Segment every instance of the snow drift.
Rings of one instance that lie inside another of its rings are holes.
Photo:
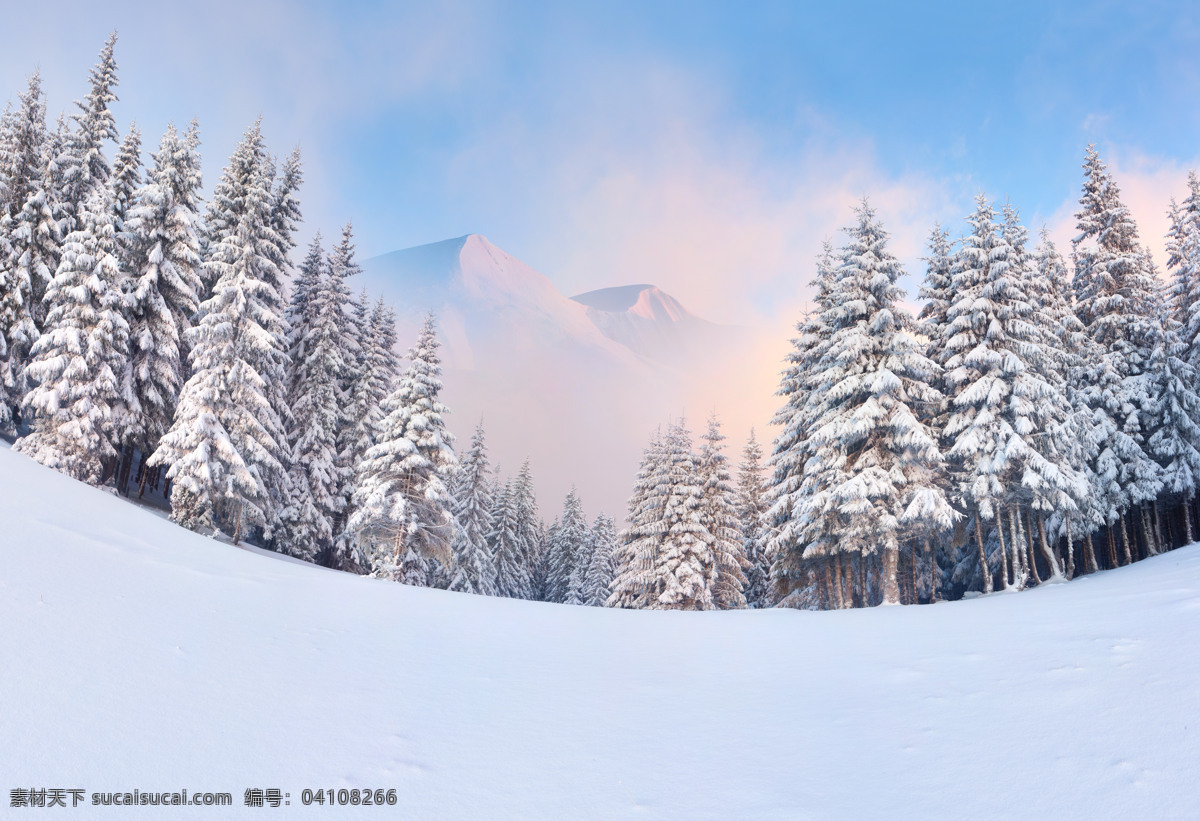
[[[390,816],[418,818],[533,818],[1196,817],[1194,781],[1200,756],[1200,548],[1192,547],[1074,582],[948,604],[842,612],[751,611],[696,613],[614,611],[485,598],[407,587],[283,561],[200,537],[105,492],[88,488],[0,447],[0,739],[0,770],[8,787],[230,791],[236,807],[221,817],[261,815],[241,806],[244,789],[277,787],[291,794],[288,817],[365,817],[375,810],[299,806],[303,788],[396,788],[400,800]],[[120,808],[112,817],[166,817],[163,809]],[[170,817],[213,818],[212,808],[185,810]]]

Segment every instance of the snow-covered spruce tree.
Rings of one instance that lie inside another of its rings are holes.
[[[333,546],[334,521],[345,503],[343,495],[344,471],[339,463],[336,442],[337,427],[344,399],[339,380],[344,367],[341,331],[336,315],[341,306],[333,277],[324,269],[317,246],[315,276],[307,269],[301,274],[309,276],[305,293],[309,305],[295,307],[294,312],[300,319],[299,325],[292,328],[293,349],[291,382],[288,401],[293,413],[287,433],[291,456],[288,504],[281,515],[282,523],[277,543],[283,552],[311,561],[326,554]],[[314,261],[311,251],[305,266]]]
[[[130,210],[134,205],[136,192],[142,185],[141,134],[135,123],[131,124],[129,132],[121,143],[114,160],[110,182],[115,231],[117,240],[118,257],[126,271],[132,271],[134,267],[129,253],[131,246],[132,237],[127,224]]]
[[[130,328],[130,378],[136,412],[131,416],[123,445],[141,450],[145,459],[153,452],[174,419],[177,399],[186,375],[184,337],[199,306],[200,279],[198,193],[188,172],[192,152],[171,125],[162,138],[147,183],[136,191],[125,217],[128,270],[128,313]]]
[[[1187,358],[1192,367],[1200,367],[1200,179],[1194,171],[1188,173],[1188,195],[1180,206],[1172,201],[1170,211],[1170,227],[1166,238],[1168,255],[1167,267],[1171,284],[1170,296],[1172,317],[1180,324],[1179,336],[1187,347]]]
[[[714,606],[719,609],[734,609],[747,607],[745,591],[747,583],[746,572],[750,566],[744,552],[743,537],[736,507],[735,489],[721,443],[727,438],[721,433],[719,419],[713,414],[709,417],[696,459],[697,478],[702,488],[701,523],[713,538],[711,546],[717,573],[713,591]]]
[[[924,355],[922,346],[913,334],[914,322],[899,304],[904,292],[896,283],[902,269],[887,249],[887,235],[866,202],[857,209],[858,222],[850,228],[832,293],[821,321],[831,332],[819,364],[819,376],[811,391],[820,399],[811,420],[810,451],[794,513],[806,555],[852,554],[861,560],[881,552],[883,604],[900,603],[897,576],[899,550],[913,524],[904,515],[918,496],[938,491],[928,480],[937,473],[942,457],[932,433],[922,422],[922,407],[935,405],[942,397],[930,383],[937,377],[938,366]]]
[[[1148,439],[1148,449],[1162,467],[1163,489],[1171,500],[1181,503],[1186,543],[1193,543],[1195,534],[1191,512],[1196,489],[1200,477],[1200,398],[1197,394],[1197,373],[1186,358],[1187,346],[1178,336],[1178,324],[1171,318],[1163,324],[1150,364],[1154,384],[1147,409],[1153,427]],[[1150,553],[1157,552],[1157,538],[1149,540]]]
[[[926,273],[919,295],[925,301],[918,316],[924,331],[932,340],[939,339],[943,330],[948,324],[947,313],[955,298],[953,288],[954,260],[948,233],[937,224],[931,232],[928,245],[930,254],[926,259]],[[937,361],[941,347],[934,345],[931,355]]]
[[[30,350],[39,336],[37,301],[44,294],[59,255],[59,227],[53,213],[45,167],[46,136],[45,105],[42,95],[40,75],[36,72],[30,78],[27,90],[19,95],[20,107],[11,119],[7,132],[3,176],[6,183],[4,211],[0,216],[0,431],[15,431],[17,414],[27,388],[25,370]]]
[[[120,378],[126,369],[129,343],[110,206],[102,190],[94,194],[77,213],[77,229],[66,238],[60,263],[46,293],[48,309],[45,330],[33,346],[27,372],[36,385],[24,398],[24,410],[34,418],[32,433],[18,442],[17,450],[48,466],[95,486],[106,480],[116,456],[116,431],[130,399]]]
[[[739,465],[738,482],[735,498],[736,508],[743,540],[743,551],[749,565],[745,572],[747,580],[745,591],[748,606],[756,608],[769,607],[771,603],[769,588],[769,562],[766,555],[768,536],[765,518],[767,512],[766,487],[763,475],[762,452],[752,428],[742,454],[742,460]]]
[[[508,594],[515,597],[537,600],[542,599],[539,569],[541,564],[545,536],[536,499],[529,460],[525,459],[517,477],[513,492],[515,500],[517,537],[521,552],[521,558],[524,568],[525,585],[520,594]]]
[[[699,480],[689,432],[682,421],[672,425],[666,438],[664,460],[658,475],[659,495],[662,501],[650,536],[655,542],[648,582],[652,609],[706,610],[715,607],[714,594],[717,578],[717,564],[712,549],[713,536],[704,528],[702,521],[703,489]]]
[[[1162,485],[1161,469],[1145,450],[1147,420],[1142,418],[1149,401],[1149,363],[1158,332],[1153,315],[1156,288],[1129,209],[1121,202],[1119,190],[1094,148],[1089,146],[1084,163],[1085,179],[1077,217],[1079,233],[1073,241],[1074,285],[1077,312],[1092,344],[1093,360],[1082,374],[1087,385],[1084,396],[1092,413],[1097,455],[1090,471],[1097,477],[1098,500],[1107,524],[1109,564],[1117,563],[1116,530],[1119,534],[1125,564],[1133,559],[1126,514],[1157,497]]]
[[[59,197],[62,208],[62,232],[67,235],[79,225],[82,210],[97,188],[106,188],[110,185],[111,167],[104,153],[104,144],[120,140],[109,106],[118,99],[114,91],[118,83],[114,51],[117,34],[113,31],[99,55],[99,61],[89,72],[90,90],[84,100],[74,102],[80,112],[71,117],[75,127],[66,134],[61,156],[57,159],[61,185]]]
[[[204,267],[213,283],[211,296],[200,304],[198,324],[185,333],[191,374],[181,391],[173,423],[147,464],[168,466],[173,520],[191,529],[230,530],[236,543],[253,526],[269,531],[276,524],[287,472],[281,460],[287,451],[284,427],[270,398],[273,390],[268,380],[283,379],[286,359],[278,295],[268,281],[276,277],[270,216],[270,181],[263,173],[265,153],[257,123],[237,146],[217,188],[210,213],[218,215],[222,231],[210,237]]]
[[[1105,526],[1103,507],[1099,502],[1099,478],[1092,472],[1099,452],[1099,441],[1093,425],[1093,415],[1086,398],[1086,371],[1097,358],[1095,347],[1075,312],[1073,301],[1073,289],[1066,264],[1043,227],[1037,251],[1036,273],[1031,281],[1030,290],[1036,296],[1034,324],[1048,331],[1053,338],[1051,360],[1062,375],[1070,411],[1066,423],[1048,432],[1062,463],[1069,467],[1076,479],[1069,492],[1070,503],[1066,500],[1046,522],[1054,541],[1065,542],[1064,572],[1068,579],[1076,574],[1076,545],[1084,547],[1083,564],[1096,570],[1091,534]]]
[[[812,388],[820,373],[819,363],[830,336],[830,328],[823,322],[839,271],[831,242],[825,241],[816,262],[816,275],[811,284],[814,289],[814,308],[797,323],[797,336],[791,340],[793,350],[789,352],[777,395],[784,397],[785,403],[775,415],[771,423],[782,428],[775,439],[769,463],[772,468],[772,475],[766,498],[769,508],[767,513],[768,533],[765,554],[769,566],[768,583],[772,600],[784,598],[808,585],[810,559],[804,559],[805,550],[800,538],[796,506],[801,498],[804,465],[811,454],[808,439],[812,426],[812,414],[820,399],[819,395],[814,396]],[[838,581],[837,588],[840,602],[841,564],[827,552],[821,561],[828,583],[831,563]]]
[[[272,180],[270,215],[271,226],[277,243],[275,261],[278,280],[271,282],[282,296],[284,279],[291,267],[290,252],[296,247],[295,234],[302,219],[297,192],[303,181],[302,164],[298,147],[287,157],[278,173],[268,174]],[[268,167],[273,167],[273,163],[268,160]]]
[[[493,529],[492,511],[493,505],[492,490],[488,474],[489,462],[486,449],[484,429],[481,421],[476,427],[470,446],[458,467],[452,487],[453,509],[456,528],[452,544],[453,561],[449,589],[482,595],[497,595],[497,559],[488,538]]]
[[[495,561],[497,595],[512,598],[530,598],[531,581],[529,568],[526,563],[520,531],[518,490],[514,482],[509,481],[492,497],[491,528],[487,536],[487,543]]]
[[[374,569],[384,557],[401,569],[410,551],[432,574],[431,561],[449,564],[450,541],[453,534],[452,502],[447,484],[453,475],[457,462],[452,446],[453,438],[443,423],[448,410],[439,400],[441,371],[434,317],[429,315],[409,355],[410,364],[387,400],[388,413],[381,423],[376,443],[367,451],[357,469],[347,532]],[[398,581],[403,579],[396,572],[380,573]],[[405,576],[414,584],[415,576]]]
[[[945,382],[949,402],[945,432],[959,497],[974,521],[974,533],[985,591],[991,591],[991,572],[985,550],[985,530],[994,526],[998,538],[1003,586],[1024,587],[1033,571],[1024,512],[1032,506],[1042,512],[1070,501],[1062,496],[1074,477],[1049,446],[1052,431],[1068,417],[1070,408],[1061,382],[1054,376],[1053,336],[1037,325],[1021,231],[1016,230],[1014,213],[1004,231],[995,221],[992,206],[980,194],[975,212],[968,218],[969,230],[956,257],[953,284],[955,299],[947,311]]]
[[[717,574],[716,564],[711,548],[713,537],[701,524],[702,489],[699,482],[689,434],[682,421],[671,425],[665,437],[653,439],[639,470],[634,496],[630,502],[630,527],[621,534],[622,542],[617,555],[617,572],[607,606],[655,609],[705,610],[714,608],[713,595]]]
[[[532,566],[531,583],[535,601],[553,602],[552,587],[553,565],[557,548],[557,535],[559,527],[559,522],[556,518],[549,526],[543,527],[539,539],[540,550],[536,564]]]
[[[308,338],[307,331],[315,320],[318,289],[329,286],[325,282],[327,267],[319,229],[313,236],[304,258],[292,283],[291,294],[286,311],[290,373],[288,385],[289,391],[293,389],[298,375],[297,364],[306,360]]]
[[[645,609],[650,607],[648,575],[652,567],[655,543],[651,538],[653,526],[662,502],[658,482],[665,457],[665,441],[661,431],[655,431],[644,451],[634,483],[632,495],[628,503],[628,515],[629,527],[618,534],[618,545],[614,553],[615,573],[607,606],[631,609]]]
[[[581,604],[579,583],[572,585],[580,556],[588,540],[588,528],[583,508],[576,490],[573,486],[564,500],[563,510],[555,536],[550,545],[550,601],[573,604]]]
[[[208,210],[209,227],[202,271],[213,286],[213,299],[217,299],[217,283],[229,273],[253,290],[253,304],[246,306],[246,314],[260,339],[242,348],[241,354],[263,382],[262,390],[272,409],[271,424],[263,426],[276,437],[271,453],[283,469],[262,471],[265,492],[261,506],[263,535],[270,541],[279,523],[279,514],[291,494],[287,487],[290,452],[285,435],[292,414],[287,402],[288,372],[287,332],[282,295],[276,284],[283,280],[280,266],[290,239],[278,235],[277,193],[274,189],[274,168],[263,142],[260,122],[256,122],[245,134],[234,151],[215,189]]]
[[[1034,331],[1025,357],[1051,394],[1039,407],[1044,427],[1041,435],[1031,442],[1036,457],[1027,461],[1020,497],[1024,510],[1026,527],[1018,527],[1018,536],[1024,535],[1025,563],[1036,582],[1042,583],[1035,554],[1042,555],[1052,580],[1061,580],[1065,577],[1063,564],[1050,543],[1048,525],[1051,518],[1076,515],[1080,501],[1086,499],[1088,492],[1084,462],[1078,457],[1074,440],[1081,435],[1079,400],[1072,394],[1071,377],[1076,360],[1073,354],[1076,339],[1083,337],[1082,328],[1059,288],[1045,278],[1044,248],[1035,255],[1027,251],[1028,235],[1015,208],[1007,203],[1003,210],[1002,240],[1009,250],[1009,268],[1024,283],[1024,294],[1030,305],[1029,323]]]
[[[616,534],[614,520],[599,513],[590,529],[590,560],[585,579],[585,592],[582,603],[588,606],[600,607],[605,605],[611,593],[611,587],[616,571],[615,562]]]

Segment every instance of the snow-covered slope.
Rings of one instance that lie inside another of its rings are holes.
[[[565,818],[1194,818],[1200,735],[1200,548],[1194,547],[1071,583],[950,604],[843,612],[752,611],[698,614],[613,611],[492,599],[408,587],[280,561],[189,534],[150,512],[65,478],[1,448],[0,461],[0,769],[8,788],[77,787],[92,791],[206,790],[233,793],[234,811],[123,808],[85,817],[248,817]],[[396,788],[399,802],[393,810],[298,806],[303,788]],[[277,787],[291,794],[289,811],[242,808],[245,789]]]

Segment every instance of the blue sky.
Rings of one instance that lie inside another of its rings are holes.
[[[636,281],[659,283],[701,313],[726,322],[793,314],[802,302],[818,242],[848,220],[850,203],[870,194],[895,237],[897,252],[916,270],[925,236],[936,219],[957,231],[975,193],[1012,199],[1034,228],[1046,221],[1060,239],[1068,237],[1084,146],[1095,140],[1114,167],[1149,240],[1157,244],[1168,195],[1178,193],[1199,152],[1200,12],[1188,4],[1122,4],[628,3],[223,3],[178,5],[24,4],[5,13],[11,35],[0,57],[0,81],[12,97],[35,66],[41,66],[53,115],[86,91],[86,73],[109,30],[119,29],[119,125],[137,119],[151,148],[169,120],[200,119],[207,184],[213,184],[241,131],[261,112],[269,144],[280,154],[301,145],[309,177],[302,193],[306,233],[354,220],[364,256],[476,231],[548,274],[568,293]]]

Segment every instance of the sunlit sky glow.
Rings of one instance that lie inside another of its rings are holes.
[[[115,108],[122,129],[135,118],[153,145],[168,121],[201,120],[207,181],[212,184],[240,132],[261,112],[269,142],[278,153],[300,144],[308,167],[304,198],[307,231],[354,220],[365,256],[475,231],[549,274],[568,292],[630,281],[656,281],[714,319],[747,321],[761,308],[791,298],[808,278],[816,241],[846,222],[849,201],[873,194],[905,260],[914,262],[935,219],[956,227],[977,190],[1014,201],[1031,224],[1063,221],[1076,195],[1083,147],[1097,141],[1130,193],[1148,239],[1197,152],[1198,12],[1188,4],[1080,4],[660,3],[215,3],[201,4],[21,4],[5,13],[10,34],[0,58],[0,78],[12,96],[35,65],[45,74],[52,115],[84,93],[86,72],[109,29],[119,29],[120,101]]]

